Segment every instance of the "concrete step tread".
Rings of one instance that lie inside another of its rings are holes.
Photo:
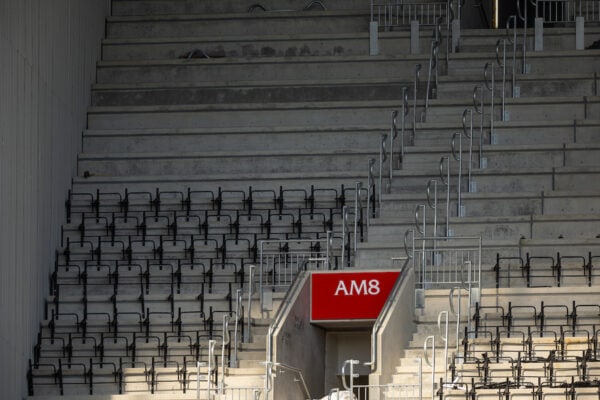
[[[264,88],[299,87],[303,88],[310,87],[333,86],[357,86],[386,85],[394,83],[409,83],[404,79],[359,78],[361,79],[307,79],[256,81],[237,80],[201,82],[196,81],[186,82],[179,81],[175,82],[168,81],[164,82],[143,82],[121,83],[95,83],[92,87],[93,91],[110,90],[159,89],[177,89],[182,88],[186,89],[203,88],[237,88],[241,89]]]
[[[557,73],[547,74],[534,73],[518,75],[518,82],[528,81],[549,80],[554,80],[558,79],[566,81],[570,80],[589,79],[594,79],[594,73],[587,73],[567,72],[558,74]],[[465,75],[457,75],[453,74],[451,75],[443,75],[439,77],[439,83],[443,85],[450,83],[458,83],[462,84],[469,82],[481,83],[481,77]]]
[[[277,65],[303,64],[310,63],[324,63],[345,64],[352,62],[370,64],[378,62],[406,62],[423,63],[429,60],[429,56],[420,54],[414,55],[407,54],[389,55],[355,55],[326,55],[316,56],[306,55],[290,57],[260,57],[246,58],[238,57],[175,59],[167,59],[147,60],[143,59],[121,60],[107,60],[99,61],[97,65],[100,68],[141,67],[156,66],[183,66],[206,65],[218,66],[223,65],[258,65],[262,64]]]
[[[391,110],[399,108],[396,100],[376,100],[374,101],[340,101],[306,102],[264,103],[244,103],[210,104],[161,105],[127,106],[93,106],[88,108],[88,114],[139,113],[199,112],[214,111],[251,111],[303,110],[350,109],[354,108],[373,109],[387,108]],[[507,106],[513,105],[517,106],[527,104],[542,106],[546,104],[583,104],[600,103],[600,96],[588,97],[576,96],[572,97],[536,97],[509,99]],[[431,100],[430,107],[450,107],[455,106],[468,107],[469,101],[441,100]]]
[[[83,132],[84,137],[100,136],[104,137],[121,136],[150,136],[173,135],[206,135],[243,134],[252,135],[258,133],[303,133],[307,131],[321,133],[338,133],[360,131],[373,131],[379,133],[383,130],[389,129],[389,125],[377,125],[354,126],[313,126],[309,127],[299,126],[289,126],[243,127],[226,127],[222,128],[218,127],[202,128],[168,128],[112,129],[108,130],[88,129]]]
[[[600,220],[600,214],[549,214],[545,215],[520,215],[500,216],[476,216],[454,217],[449,217],[453,224],[472,224],[495,223],[504,223],[555,222],[595,221]],[[383,218],[371,220],[370,227],[384,227],[392,225],[400,225],[415,222],[412,220],[408,220],[401,218]]]
[[[527,152],[541,152],[571,150],[595,150],[600,149],[600,145],[595,145],[591,143],[574,143],[552,144],[542,144],[517,144],[495,145],[484,144],[482,148],[485,157],[486,156],[491,153],[495,153],[508,152],[512,153]],[[414,155],[447,153],[450,148],[450,140],[448,140],[448,146],[414,146],[404,147],[405,155],[416,154]]]
[[[325,37],[323,34],[299,33],[265,35],[226,36],[202,37],[197,36],[183,37],[155,37],[133,38],[106,38],[101,41],[103,45],[153,44],[192,43],[199,48],[203,47],[199,43],[219,42],[225,43],[230,42],[235,43],[249,41],[255,42],[260,41],[285,41],[294,40],[305,41],[316,40],[321,41],[326,40],[368,38],[370,33],[366,32],[356,32],[328,33]],[[379,37],[409,37],[408,32],[382,32]]]
[[[368,108],[372,108],[379,109],[383,107],[391,108],[396,107],[396,101],[379,100],[379,101],[343,101],[276,103],[239,103],[217,104],[194,104],[178,105],[124,106],[94,106],[88,108],[88,114],[140,113],[198,112],[215,111],[260,111],[267,110],[271,111],[282,110],[297,110],[297,109],[309,111],[314,110],[337,109]]]
[[[482,246],[483,248],[522,247],[534,247],[538,246],[553,247],[559,246],[563,247],[576,246],[600,246],[600,238],[571,238],[557,239],[549,238],[547,239],[529,239],[507,240],[501,240],[497,239],[491,240],[482,239]],[[400,253],[405,253],[401,240],[386,242],[382,241],[372,242],[362,242],[358,244],[359,249],[366,250],[387,249],[392,250],[396,250]]]
[[[563,126],[572,129],[575,123],[577,127],[600,125],[600,119],[566,119],[558,120],[522,120],[500,121],[495,121],[494,124],[495,129],[510,128],[550,127]],[[418,133],[420,130],[435,129],[439,129],[444,130],[462,127],[461,121],[458,117],[455,121],[425,122],[418,122],[417,125]]]
[[[571,198],[600,197],[600,191],[590,190],[580,190],[576,191],[546,191],[516,192],[503,192],[499,193],[493,192],[469,192],[461,193],[462,198],[475,200],[480,199],[484,200],[489,199],[509,199],[532,198],[539,198],[542,196],[545,198]],[[383,194],[382,199],[384,203],[398,201],[421,201],[426,200],[426,194],[397,194],[393,193],[391,194]],[[376,223],[377,219],[371,220]]]
[[[103,183],[117,184],[138,183],[145,183],[158,184],[172,182],[177,182],[211,184],[211,182],[229,180],[241,181],[264,180],[289,180],[301,177],[311,179],[325,179],[329,180],[340,179],[358,179],[362,180],[366,179],[366,170],[364,174],[353,171],[336,171],[335,173],[329,172],[319,172],[285,173],[253,173],[249,172],[243,174],[237,173],[233,175],[229,174],[187,175],[147,175],[109,176],[91,176],[86,178],[81,176],[73,178],[73,184],[88,184],[97,185]]]
[[[494,169],[490,168],[484,169],[472,169],[472,175],[476,178],[481,175],[482,177],[500,175],[506,176],[533,175],[562,174],[568,174],[579,173],[583,174],[592,173],[596,173],[600,171],[600,165],[598,166],[572,167],[536,168],[502,169]],[[394,176],[403,177],[424,177],[422,182],[427,182],[426,177],[439,176],[439,170],[436,166],[432,166],[430,170],[394,170]],[[425,189],[425,184],[422,185]]]
[[[225,157],[230,158],[253,157],[279,157],[302,156],[332,156],[355,155],[372,155],[376,152],[359,149],[351,149],[327,151],[327,148],[321,151],[278,150],[276,151],[264,150],[242,151],[227,151],[195,152],[162,152],[128,153],[79,153],[79,160],[88,160],[123,159],[128,160],[139,159],[174,158],[178,159],[193,158],[220,158]]]
[[[111,16],[107,17],[107,23],[140,22],[148,22],[167,21],[171,22],[194,21],[198,21],[202,20],[219,22],[223,20],[232,19],[246,20],[255,19],[276,19],[287,18],[296,19],[300,17],[315,18],[337,16],[358,16],[363,15],[368,16],[370,12],[369,8],[354,10],[339,10],[299,11],[294,10],[286,11],[251,13],[247,12],[235,13],[178,14],[160,15],[124,16]]]

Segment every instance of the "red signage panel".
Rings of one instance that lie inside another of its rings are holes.
[[[399,275],[400,271],[366,271],[362,272],[313,273],[311,277],[311,321],[361,320],[373,320],[377,318],[391,291]]]

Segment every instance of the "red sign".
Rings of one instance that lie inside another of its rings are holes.
[[[391,291],[399,275],[399,271],[363,271],[365,272],[313,273],[311,277],[311,321],[360,320],[373,320],[377,318]]]

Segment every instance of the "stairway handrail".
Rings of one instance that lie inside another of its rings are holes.
[[[305,399],[309,400],[314,398],[311,395],[311,394],[301,369],[288,365],[284,363],[275,363],[274,366],[275,369],[281,368],[289,371],[295,373],[299,377],[299,381],[303,390],[305,395]]]
[[[483,141],[484,127],[485,105],[485,85],[475,85],[473,92],[473,108],[476,113],[480,115],[479,143],[478,148],[479,168],[483,168]],[[481,93],[481,98],[479,104],[477,103],[478,98],[477,93]]]
[[[517,40],[517,15],[511,15],[507,20],[506,25],[507,39],[512,46],[513,47],[512,52],[512,61],[511,82],[512,80],[511,89],[511,96],[515,98],[516,76],[516,66]],[[513,22],[513,35],[512,40],[509,33],[511,22]]]
[[[394,156],[394,141],[398,135],[397,122],[398,110],[393,110],[391,113],[391,124],[389,138],[390,136],[389,161],[388,182],[386,186],[386,192],[389,194],[391,191],[393,175],[393,170],[394,162],[393,164]],[[401,156],[404,152],[404,148],[403,137],[401,137]],[[402,133],[403,135],[403,128]]]
[[[492,143],[492,139],[494,135],[495,105],[495,72],[494,63],[487,62],[484,67],[484,85],[486,89],[490,92],[490,144]],[[491,79],[488,79],[488,71],[491,66]]]
[[[438,184],[438,179],[430,179],[427,184],[426,192],[427,202],[429,206],[434,212],[433,233],[433,237],[437,237],[437,220],[438,198],[437,194]],[[434,189],[434,199],[432,204],[431,197],[431,187],[433,183]]]
[[[417,111],[417,98],[420,81],[420,73],[422,67],[420,63],[415,64],[415,68],[413,86],[413,124],[412,131],[411,144],[415,144],[414,143],[416,136]]]
[[[451,186],[450,183],[451,176],[450,161],[450,157],[451,156],[447,155],[440,158],[439,167],[440,177],[442,184],[446,186],[446,228],[444,236],[449,237],[449,219],[450,197]],[[444,160],[446,160],[447,168],[446,177],[444,177],[444,170],[443,172],[444,164]]]
[[[383,192],[383,185],[384,165],[388,158],[387,150],[386,146],[387,140],[387,134],[381,134],[380,144],[379,149],[379,178],[378,176],[379,184],[378,193],[379,197],[378,202],[378,209],[381,210],[382,201],[381,199]]]

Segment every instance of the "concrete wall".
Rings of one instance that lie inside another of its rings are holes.
[[[64,201],[71,178],[76,170],[76,157],[81,145],[81,134],[86,122],[86,108],[89,104],[91,83],[95,80],[95,64],[100,54],[100,40],[104,34],[104,21],[109,9],[108,0],[0,0],[0,286],[0,399],[19,399],[26,395],[26,375],[28,359],[32,356],[32,348],[43,313],[43,300],[48,291],[48,278],[54,251],[58,243],[60,223],[64,221]]]
[[[380,385],[390,383],[399,359],[398,357],[401,352],[410,341],[415,330],[414,320],[415,310],[414,304],[415,282],[414,272],[412,268],[407,268],[401,272],[406,274],[404,280],[387,316],[384,320],[382,326],[377,336],[376,363],[376,368],[369,378],[370,385]]]
[[[326,337],[325,330],[310,324],[310,279],[307,279],[296,300],[292,299],[293,305],[280,329],[276,334],[274,350],[274,362],[286,364],[304,371],[304,378],[312,396],[316,398],[321,396],[321,391],[324,386],[325,364],[325,347]],[[272,398],[278,400],[304,400],[299,390],[295,390],[291,385],[290,380],[294,375],[278,373],[274,383]]]

